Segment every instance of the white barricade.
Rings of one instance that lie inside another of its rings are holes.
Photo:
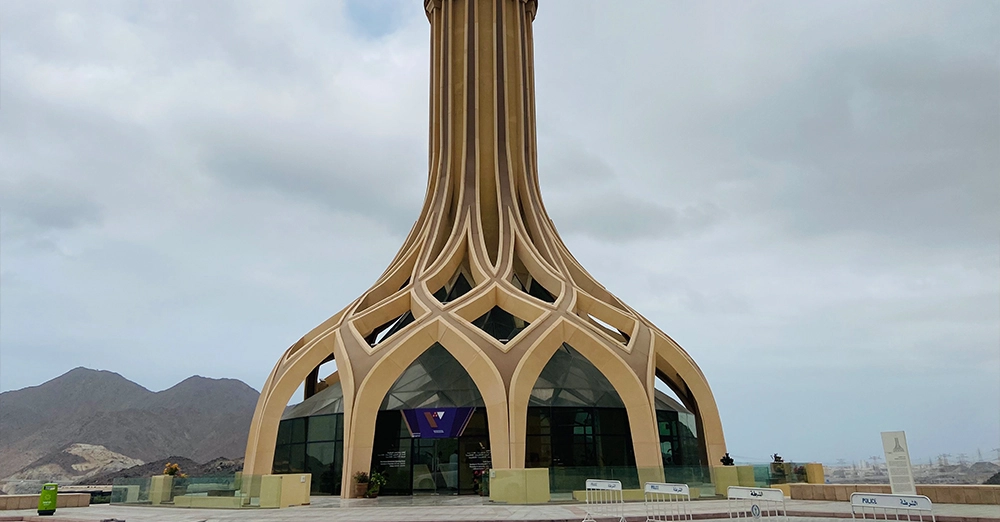
[[[920,495],[907,495],[864,493],[858,492],[852,494],[850,498],[852,513],[852,518],[856,518],[860,515],[862,520],[866,519],[869,511],[873,519],[887,520],[891,514],[896,520],[900,520],[900,514],[906,514],[906,520],[911,520],[911,516],[917,516],[922,522],[924,514],[928,516],[932,522],[936,522],[932,509],[932,502],[928,497]]]
[[[693,516],[690,509],[690,490],[687,484],[660,483],[646,482],[644,488],[644,500],[647,516],[646,522],[659,522],[693,520]]]
[[[596,522],[594,516],[618,518],[618,522],[625,522],[622,486],[621,481],[613,480],[586,479],[586,508],[587,514],[583,522]]]
[[[780,517],[787,520],[784,494],[780,489],[770,488],[758,488],[730,486],[727,491],[729,512],[730,518],[751,518],[758,519],[764,517]]]

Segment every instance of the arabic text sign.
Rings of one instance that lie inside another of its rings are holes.
[[[687,496],[690,494],[688,485],[684,484],[661,483],[647,482],[644,489],[644,493],[657,493],[674,495]]]
[[[912,470],[904,431],[895,432],[882,432],[881,435],[892,493],[896,494],[913,495],[917,493],[912,474]]]
[[[405,421],[411,433],[414,438],[455,438],[461,435],[472,415],[474,408],[430,408],[423,409],[402,410]]]
[[[871,493],[852,493],[851,500],[852,507],[867,507],[885,509],[902,509],[928,511],[932,510],[932,504],[929,498],[925,496],[914,495],[881,494]]]
[[[728,497],[731,499],[763,500],[779,502],[783,502],[784,498],[784,494],[780,489],[770,488],[752,488],[746,487],[730,486],[727,491]]]
[[[591,490],[622,490],[622,485],[620,481],[614,480],[608,480],[588,479],[586,482],[586,489]]]

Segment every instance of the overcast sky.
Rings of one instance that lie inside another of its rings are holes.
[[[881,454],[879,431],[905,430],[916,460],[944,453],[991,456],[1000,445],[1000,2],[976,2],[711,2],[541,0],[535,25],[540,183],[551,216],[572,252],[598,280],[683,345],[704,370],[718,401],[730,451],[742,460],[762,460],[775,451],[792,460],[855,460]],[[258,389],[286,347],[364,292],[391,260],[419,212],[426,184],[429,27],[420,0],[171,2],[4,0],[0,16],[0,390],[36,385],[77,366],[112,370],[155,391],[195,374],[240,379]]]

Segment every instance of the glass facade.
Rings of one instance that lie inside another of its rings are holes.
[[[664,466],[700,466],[701,464],[695,416],[674,400],[656,389],[655,404],[661,451]]]
[[[620,397],[606,377],[588,360],[567,344],[563,344],[554,354],[542,371],[532,391],[527,414],[525,467],[568,468],[589,467],[600,473],[604,467],[620,467],[635,466],[635,459],[626,411]]]
[[[472,290],[472,286],[469,282],[469,280],[462,272],[458,272],[450,284],[443,286],[434,293],[434,297],[439,301],[443,303],[451,302]]]
[[[387,482],[381,491],[387,495],[438,494],[478,494],[481,481],[481,473],[489,468],[490,460],[488,424],[485,408],[477,408],[460,436],[449,438],[413,438],[401,411],[380,411],[377,418],[372,465],[373,469],[382,473],[387,477]]]
[[[597,476],[610,476],[621,473],[622,468],[635,468],[635,458],[627,412],[617,392],[607,378],[582,355],[566,343],[555,352],[541,373],[530,398],[527,417],[525,467],[550,467],[553,492],[565,489],[557,477],[568,477],[567,483],[576,484],[576,472]],[[655,390],[655,403],[664,467],[700,466],[699,452],[694,415],[666,394]]]
[[[483,399],[473,379],[444,347],[437,343],[417,358],[390,387],[377,414],[371,467],[388,477],[381,494],[477,494],[490,465],[489,426]],[[533,389],[527,411],[525,467],[549,467],[553,491],[578,489],[578,476],[613,476],[635,474],[635,459],[628,416],[622,400],[608,379],[588,360],[569,345],[563,343],[543,369]],[[288,407],[280,424],[274,462],[274,473],[308,472],[313,474],[313,493],[339,494],[342,481],[344,428],[342,391],[339,381],[299,404]],[[655,390],[656,416],[664,468],[701,467],[695,416],[668,395]]]
[[[530,323],[513,315],[499,306],[494,306],[492,309],[471,322],[478,327],[499,341],[503,344],[507,343],[528,326]]]
[[[386,495],[434,494],[465,494],[478,493],[482,482],[481,473],[489,468],[490,459],[488,421],[482,397],[473,380],[457,360],[440,344],[435,344],[415,360],[396,381],[387,393],[376,419],[372,469],[387,475],[387,484],[380,490]],[[432,412],[431,409],[448,415],[468,415],[466,424],[454,429],[454,436],[422,436],[424,430],[413,422]]]
[[[273,473],[312,473],[312,494],[340,494],[343,463],[343,413],[281,420],[278,435],[273,466]]]
[[[312,473],[312,494],[340,494],[342,478],[344,429],[343,416],[343,396],[341,384],[338,382],[322,390],[303,402],[287,408],[279,425],[273,468],[273,473]]]

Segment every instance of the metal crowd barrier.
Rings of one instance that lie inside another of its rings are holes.
[[[759,519],[765,517],[781,518],[787,520],[787,514],[784,494],[780,489],[770,488],[757,488],[730,486],[727,491],[727,502],[730,518],[750,518]]]
[[[662,483],[646,482],[644,488],[644,501],[647,517],[645,522],[659,522],[693,520],[693,516],[690,507],[690,490],[687,484]]]
[[[594,516],[618,518],[618,522],[625,522],[622,486],[621,481],[613,480],[586,479],[586,517],[582,522],[596,522]]]
[[[908,495],[865,493],[856,492],[851,494],[850,498],[852,515],[856,520],[859,516],[863,520],[869,516],[869,509],[871,518],[877,520],[890,520],[890,510],[897,521],[901,520],[900,513],[905,514],[906,520],[911,521],[911,516],[917,516],[921,522],[925,514],[930,517],[931,522],[936,522],[932,507],[932,502],[928,497],[920,495]]]

